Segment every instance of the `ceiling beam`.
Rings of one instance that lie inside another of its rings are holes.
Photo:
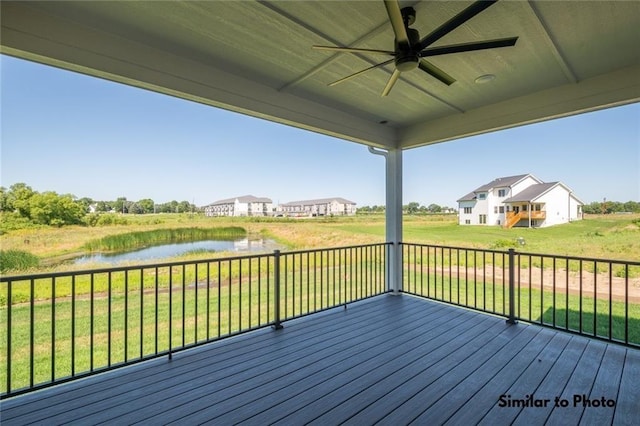
[[[458,115],[452,115],[425,123],[420,123],[408,128],[400,134],[400,144],[403,149],[412,148],[524,125],[636,102],[640,102],[640,64],[586,80],[574,84],[568,84],[468,111],[464,113],[464,120]]]
[[[526,10],[534,18],[530,21],[537,23],[539,33],[569,82],[573,83],[577,83],[578,79],[567,61],[558,47],[558,43],[554,41],[553,37],[548,27],[535,5],[530,1],[523,2],[523,10]]]

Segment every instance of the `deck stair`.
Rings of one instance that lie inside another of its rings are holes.
[[[528,219],[530,218],[536,220],[541,219],[545,219],[546,215],[545,211],[524,211],[516,212],[510,211],[506,213],[506,218],[505,222],[504,227],[508,229],[514,226],[521,220]]]

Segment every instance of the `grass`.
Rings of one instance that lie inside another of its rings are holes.
[[[28,252],[13,249],[15,250],[0,250],[0,272],[5,272],[11,270],[23,270],[37,267],[40,261],[38,257]]]
[[[553,292],[530,288],[520,288],[515,290],[516,317],[523,320],[548,325],[597,337],[624,342],[627,338],[630,343],[640,346],[640,304],[610,301],[606,298],[598,298],[561,293],[557,293],[554,298]],[[507,315],[509,311],[508,302],[508,288],[500,281],[472,281],[436,273],[412,273],[410,278],[405,273],[405,280],[413,280],[413,285],[407,286],[406,292],[501,315]],[[624,319],[628,312],[629,325],[626,325]],[[611,319],[611,328],[608,326]]]
[[[232,227],[241,227],[249,234],[269,237],[291,249],[301,249],[366,244],[384,241],[385,224],[384,215],[366,215],[351,217],[300,219],[274,218],[242,218],[206,217],[199,215],[179,214],[157,215],[127,215],[128,224],[98,227],[73,226],[60,228],[43,228],[12,231],[0,236],[0,240],[3,250],[15,249],[31,253],[43,260],[68,255],[81,255],[86,253],[86,244],[109,236],[164,229],[196,228],[209,229]],[[584,220],[542,229],[486,227],[482,226],[459,226],[455,215],[404,216],[403,221],[403,241],[409,242],[480,248],[488,248],[507,245],[522,236],[527,244],[519,248],[524,251],[549,254],[609,258],[624,260],[640,260],[640,215],[603,215],[589,216]]]
[[[32,369],[37,383],[139,357],[166,350],[171,346],[186,345],[268,323],[272,320],[273,287],[256,288],[257,277],[267,269],[273,272],[273,264],[266,260],[241,265],[224,259],[225,254],[215,254],[221,259],[210,263],[200,259],[212,254],[199,252],[183,256],[181,260],[197,261],[196,265],[93,274],[20,282],[12,287],[11,329],[0,328],[0,365],[6,366],[7,332],[12,336],[11,388],[28,386]],[[107,244],[98,249],[133,244],[149,244],[131,236],[152,231],[159,235],[174,232],[219,233],[226,229],[243,229],[247,233],[271,238],[291,249],[350,246],[384,241],[385,217],[378,215],[337,218],[294,219],[274,218],[209,218],[193,215],[127,216],[127,224],[101,227],[38,228],[8,232],[0,237],[3,249],[23,251],[44,260],[63,255],[83,253],[96,241],[120,241],[111,246]],[[454,216],[408,216],[404,218],[404,241],[418,243],[477,248],[507,247],[520,236],[527,242],[519,250],[536,253],[640,260],[640,220],[638,215],[590,217],[586,220],[544,229],[508,229],[474,226],[457,226]],[[610,317],[613,338],[618,339],[626,332],[620,319],[625,309],[629,309],[629,339],[640,344],[640,307],[636,304],[624,305],[614,301],[610,311],[608,302],[570,295],[568,303],[555,305],[549,292],[533,289],[518,296],[519,315],[529,319],[592,333],[595,320],[597,335],[608,338]],[[350,296],[344,288],[335,289],[336,277],[356,286],[355,297],[371,294],[373,277],[353,281],[353,267],[367,270],[368,262],[356,261],[348,269],[346,257],[334,264],[327,251],[320,259],[299,258],[287,257],[293,271],[283,276],[286,302],[282,302],[282,317],[290,317],[334,303]],[[483,284],[467,279],[414,273],[406,280],[405,290],[415,292],[416,280],[432,280],[429,296],[464,305],[472,304],[478,309],[503,313],[505,294],[501,286]],[[460,258],[447,252],[444,261],[465,267],[486,263],[476,259]],[[0,288],[0,322],[8,322],[7,288],[4,282]],[[320,288],[305,286],[302,274],[310,274],[322,283]],[[196,291],[207,268],[216,281]],[[32,273],[60,272],[60,267],[40,266],[29,268]],[[523,267],[540,267],[543,261],[535,258],[523,260]],[[5,391],[7,370],[0,368],[0,392]],[[51,353],[56,353],[55,366],[51,365]],[[617,269],[610,272],[616,277],[622,272]],[[71,348],[76,348],[77,354],[71,358]],[[499,256],[495,263],[499,267],[502,261]],[[582,316],[577,314],[582,302]]]

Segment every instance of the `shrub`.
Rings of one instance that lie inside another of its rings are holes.
[[[500,239],[491,244],[490,248],[494,249],[505,248],[515,248],[519,245],[518,244],[516,240]]]
[[[17,250],[0,250],[0,272],[5,272],[9,270],[23,270],[39,266],[39,258],[36,256],[28,252]]]
[[[125,225],[129,224],[129,220],[126,218],[117,214],[109,213],[102,214],[100,213],[93,213],[85,216],[84,221],[85,224],[92,227],[100,226],[121,225]]]
[[[42,227],[35,224],[27,218],[21,216],[17,213],[11,212],[5,212],[0,215],[0,230],[4,233],[16,230]]]

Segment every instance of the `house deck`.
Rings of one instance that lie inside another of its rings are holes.
[[[285,323],[282,330],[263,329],[174,354],[173,359],[160,358],[8,399],[2,402],[2,425],[129,423],[159,424],[238,424],[358,424],[478,424],[580,424],[630,424],[638,419],[637,402],[640,398],[640,351],[524,323],[509,326],[504,319],[413,297],[385,295]]]

